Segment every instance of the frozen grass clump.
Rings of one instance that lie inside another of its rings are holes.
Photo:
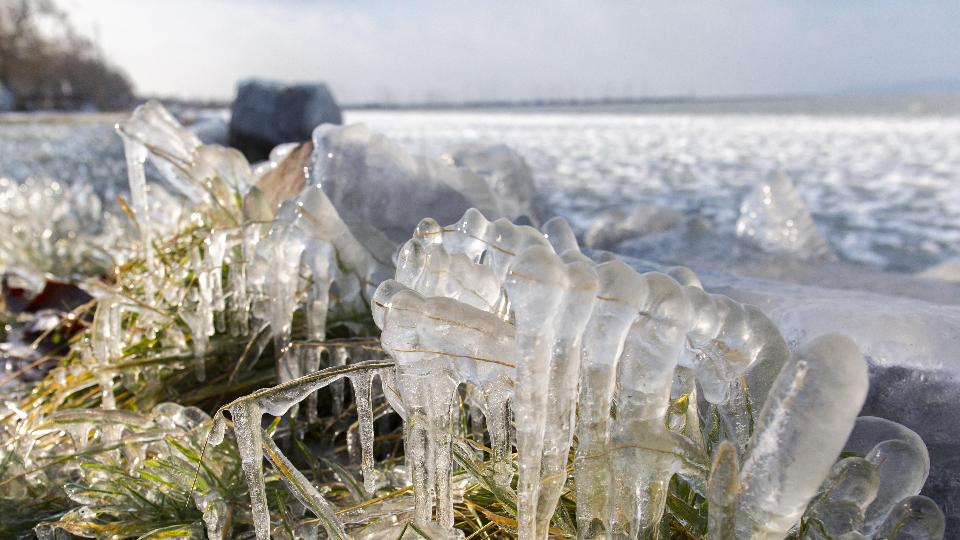
[[[850,339],[833,334],[816,337],[791,352],[776,327],[758,309],[706,291],[690,270],[640,274],[612,256],[598,262],[583,255],[568,224],[555,218],[537,229],[469,210],[450,226],[424,218],[409,240],[388,253],[415,192],[381,200],[383,230],[354,223],[362,213],[352,207],[347,222],[340,217],[354,180],[369,189],[394,174],[405,182],[422,174],[449,190],[466,181],[464,200],[490,198],[477,178],[407,157],[399,171],[383,165],[396,149],[368,133],[344,128],[321,127],[312,143],[277,148],[270,161],[252,168],[237,151],[202,144],[158,105],[150,103],[118,126],[126,148],[131,187],[129,253],[115,261],[106,278],[83,283],[97,298],[63,318],[69,345],[44,379],[13,394],[0,413],[0,534],[13,537],[214,538],[636,538],[942,538],[943,515],[932,501],[918,495],[930,468],[926,448],[912,431],[882,419],[856,417],[868,389],[866,363]],[[177,197],[155,196],[143,170],[149,159]]]

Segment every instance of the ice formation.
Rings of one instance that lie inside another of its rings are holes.
[[[463,153],[464,167],[455,167],[444,161],[411,155],[387,138],[361,125],[342,127],[322,124],[313,132],[314,151],[308,163],[311,184],[320,186],[357,239],[372,252],[379,254],[392,253],[394,248],[409,237],[410,232],[423,217],[432,216],[441,221],[454,220],[470,207],[480,208],[486,215],[515,219],[522,215],[533,215],[529,206],[529,172],[521,162],[508,160],[475,173],[469,166],[477,162]],[[510,193],[512,197],[499,197],[504,193]]]
[[[283,416],[292,408],[320,389],[352,373],[366,373],[369,377],[392,365],[388,362],[366,362],[347,367],[336,367],[310,374],[299,379],[296,384],[281,384],[275,387],[258,391],[224,406],[215,416],[208,441],[215,446],[223,442],[227,422],[223,411],[229,411],[245,477],[248,484],[255,532],[258,539],[270,538],[270,517],[265,488],[263,461],[264,453],[281,472],[285,482],[292,486],[297,497],[322,520],[329,536],[333,538],[346,538],[342,525],[328,502],[291,464],[269,437],[264,437],[261,421],[264,414]]]
[[[318,127],[310,145],[278,147],[267,162],[254,169],[235,151],[202,144],[159,106],[150,102],[120,125],[130,169],[131,211],[137,223],[146,275],[143,304],[109,292],[101,295],[82,363],[96,375],[103,410],[97,417],[56,415],[48,419],[81,449],[95,439],[116,443],[125,433],[154,426],[117,410],[111,361],[122,356],[133,331],[164,326],[163,345],[193,356],[197,380],[203,380],[210,339],[218,333],[250,336],[253,357],[273,339],[279,384],[228,404],[213,419],[212,443],[222,441],[229,412],[250,497],[255,536],[268,539],[272,527],[262,462],[266,456],[296,499],[315,515],[329,537],[345,538],[347,529],[334,508],[263,431],[262,416],[294,415],[305,401],[308,419],[316,419],[316,391],[329,386],[335,412],[344,409],[346,378],[356,401],[360,463],[366,495],[373,495],[382,476],[373,460],[374,378],[379,376],[384,397],[402,418],[409,479],[413,487],[413,523],[439,537],[456,537],[454,461],[460,406],[469,408],[472,423],[485,425],[492,456],[488,482],[516,499],[519,538],[547,539],[571,469],[575,480],[576,534],[582,538],[631,538],[658,533],[674,478],[709,503],[708,538],[781,538],[797,532],[811,538],[903,534],[935,539],[943,536],[943,516],[931,501],[918,495],[930,468],[925,445],[907,428],[876,419],[855,419],[867,390],[866,366],[860,351],[847,337],[802,335],[792,353],[776,325],[755,307],[704,290],[699,278],[685,267],[641,274],[614,256],[595,261],[582,254],[571,228],[561,219],[549,220],[540,229],[487,215],[532,222],[532,196],[503,201],[503,193],[528,190],[520,166],[499,151],[465,150],[450,156],[454,164],[410,157],[364,127]],[[799,211],[792,188],[775,183],[754,203],[745,203],[744,231],[781,230],[778,238],[754,238],[766,248],[819,257],[826,254],[808,214]],[[335,310],[363,310],[368,302],[390,361],[363,362],[365,354],[326,342],[328,319]],[[148,160],[193,211],[173,219],[158,211],[144,170]],[[189,247],[186,268],[161,263],[172,222],[187,227],[199,241]],[[216,492],[193,495],[210,538],[223,537],[227,511]],[[303,312],[302,340],[294,341],[295,312]],[[440,210],[445,225],[420,216]],[[165,320],[159,306],[172,306],[173,320]],[[321,371],[324,350],[331,365]],[[837,462],[841,449],[852,454]]]
[[[736,224],[737,236],[765,251],[789,255],[806,260],[828,259],[834,257],[832,249],[815,224],[805,203],[796,190],[791,179],[781,172],[777,172],[771,179],[760,184],[741,202],[740,216]]]
[[[532,172],[520,154],[504,144],[488,146],[475,143],[461,145],[451,150],[446,156],[454,165],[476,173],[486,180],[498,202],[501,214],[508,219],[515,220],[523,216],[536,220],[537,214],[535,206],[536,191]]]
[[[653,532],[663,513],[669,481],[676,473],[711,499],[711,531],[740,538],[783,538],[798,524],[814,498],[822,502],[808,512],[832,513],[831,497],[860,496],[853,504],[868,515],[877,490],[868,487],[857,495],[819,490],[853,428],[868,385],[866,365],[857,347],[847,338],[829,334],[810,341],[791,355],[775,326],[756,309],[704,291],[688,271],[674,271],[688,286],[658,272],[640,274],[615,259],[597,264],[581,254],[569,226],[557,219],[547,223],[542,231],[501,220],[491,222],[472,209],[446,228],[429,218],[421,222],[399,256],[396,277],[381,284],[373,298],[374,321],[382,328],[382,346],[396,361],[399,395],[405,409],[406,443],[416,498],[415,522],[454,533],[450,484],[451,420],[458,386],[477,388],[497,464],[507,452],[505,411],[512,412],[517,453],[518,526],[520,538],[546,538],[566,475],[566,458],[576,433],[577,524],[579,537],[630,538]],[[701,440],[670,429],[669,410],[676,373],[691,373],[706,405],[717,407],[716,423],[731,441],[715,447],[713,467]],[[907,441],[884,441],[854,464],[839,464],[842,470],[859,468],[880,481],[904,484],[904,492],[888,488],[886,497],[899,501],[926,477],[919,469],[892,464],[885,470],[880,452],[911,462]],[[494,478],[507,487],[509,468],[494,466]],[[873,518],[854,520],[857,531],[873,532]],[[743,414],[751,400],[761,409],[754,422]],[[891,507],[878,499],[877,513],[886,516]]]
[[[668,230],[680,226],[684,221],[684,215],[679,211],[648,205],[639,205],[630,209],[626,209],[617,207],[598,214],[591,222],[584,235],[584,244],[591,249],[607,249],[612,250],[622,241]]]
[[[191,332],[189,336],[197,362],[197,377],[203,379],[203,359],[209,337],[227,325],[234,335],[247,333],[251,329],[268,328],[279,356],[278,374],[281,381],[291,380],[319,367],[319,353],[291,354],[288,349],[291,338],[293,313],[302,305],[307,306],[307,339],[323,341],[332,288],[342,306],[358,306],[364,287],[372,278],[370,273],[390,262],[376,262],[368,250],[358,243],[316,181],[308,183],[299,194],[272,207],[268,186],[255,186],[258,177],[276,169],[292,148],[277,148],[268,164],[254,171],[238,151],[213,145],[204,145],[159,105],[151,102],[137,109],[131,118],[117,125],[127,151],[132,207],[141,235],[141,243],[150,278],[146,282],[147,296],[153,301],[164,294],[164,282],[179,276],[164,276],[164,266],[156,261],[159,226],[150,207],[144,166],[148,159],[158,169],[166,182],[197,209],[189,219],[209,232],[200,246],[192,248],[190,270],[198,286],[186,298],[178,299],[181,317]],[[223,277],[224,268],[230,269],[226,281]]]
[[[116,216],[105,212],[100,198],[89,184],[66,184],[42,178],[29,178],[19,184],[0,176],[0,224],[5,232],[0,239],[0,267],[7,271],[14,269],[22,273],[29,272],[40,280],[45,272],[64,279],[102,274],[109,268],[110,260],[105,250],[114,244],[121,229]]]

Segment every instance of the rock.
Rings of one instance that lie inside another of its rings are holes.
[[[204,144],[217,144],[223,146],[228,146],[230,139],[230,130],[229,123],[226,119],[217,117],[200,118],[188,127],[200,140]]]
[[[230,135],[230,144],[239,149],[253,162],[265,159],[273,147],[286,142],[302,142],[310,139],[313,129],[320,124],[342,124],[341,111],[332,94],[324,83],[286,85],[275,82],[256,80],[247,80],[239,84],[236,98],[231,106]]]
[[[0,82],[0,112],[8,112],[14,109],[16,102],[15,95]]]

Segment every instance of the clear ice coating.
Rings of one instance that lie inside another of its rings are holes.
[[[897,504],[904,498],[918,495],[929,474],[930,464],[927,448],[919,436],[908,428],[894,422],[881,418],[865,416],[857,419],[854,429],[845,445],[844,450],[862,455],[873,467],[878,475],[879,487],[876,496],[869,501],[869,505],[864,510],[864,524],[863,529],[866,534],[874,534]]]
[[[304,306],[308,339],[323,341],[332,292],[338,304],[349,309],[362,305],[360,298],[381,268],[393,267],[389,257],[380,252],[378,261],[365,246],[359,243],[321,188],[319,176],[306,173],[303,167],[279,167],[285,159],[300,157],[293,147],[277,148],[267,166],[254,171],[238,151],[214,145],[204,145],[160,105],[149,101],[116,127],[126,148],[133,215],[140,233],[140,247],[148,272],[145,286],[148,305],[166,300],[179,302],[178,313],[189,329],[189,339],[196,361],[197,379],[204,379],[204,357],[211,335],[226,328],[233,336],[268,326],[278,356],[278,374],[281,381],[292,380],[319,366],[319,353],[315,350],[299,355],[289,350],[294,312]],[[165,267],[157,262],[156,241],[171,231],[167,216],[180,204],[170,200],[167,208],[154,208],[156,187],[147,182],[145,165],[148,160],[158,169],[166,183],[192,204],[191,224],[208,236],[190,251],[190,270],[196,285],[184,298],[166,298],[165,280],[178,278],[164,275]],[[300,175],[300,188],[287,200],[276,198],[276,185],[257,181],[270,171]],[[276,207],[263,201],[275,201]]]
[[[386,399],[402,418],[416,524],[436,537],[454,536],[453,446],[458,444],[459,393],[465,385],[473,422],[486,427],[492,451],[491,481],[508,493],[516,475],[519,538],[546,539],[570,469],[575,480],[577,534],[583,538],[630,538],[657,534],[673,479],[709,501],[708,538],[780,538],[806,520],[808,536],[942,538],[944,516],[930,500],[917,496],[931,467],[925,446],[912,431],[882,419],[854,418],[867,388],[862,354],[846,338],[830,335],[809,340],[792,355],[776,326],[756,308],[705,290],[698,277],[685,267],[641,274],[611,256],[598,263],[583,255],[567,222],[554,218],[538,229],[482,214],[534,223],[531,185],[522,165],[505,149],[462,149],[443,162],[410,157],[364,127],[319,127],[311,145],[281,147],[254,170],[236,151],[202,144],[158,105],[150,103],[120,125],[130,167],[131,203],[148,272],[145,305],[131,304],[118,295],[101,296],[81,362],[96,374],[103,410],[95,416],[58,414],[48,418],[82,450],[96,439],[115,442],[136,419],[117,410],[111,361],[124,355],[130,318],[152,323],[156,305],[172,303],[189,332],[164,338],[196,359],[197,379],[203,379],[209,339],[220,331],[274,339],[281,384],[228,404],[250,497],[254,530],[259,538],[269,537],[272,525],[264,482],[264,455],[298,501],[315,514],[330,537],[346,536],[335,510],[262,432],[261,416],[292,414],[305,401],[329,385],[338,409],[343,407],[345,377],[350,381],[357,404],[360,463],[366,493],[373,494],[382,478],[373,464],[372,378],[379,374]],[[765,248],[821,258],[827,252],[791,187],[777,181],[744,209],[745,234]],[[395,362],[360,365],[345,347],[329,346],[332,367],[318,373],[323,347],[292,343],[294,313],[302,309],[307,340],[324,342],[330,311],[360,307],[369,299],[383,347]],[[190,248],[188,267],[173,275],[156,259],[159,244],[187,218],[201,241]],[[210,537],[222,536],[226,509],[216,494],[196,499]],[[147,181],[144,166],[149,159],[168,185],[198,210],[182,216],[180,204]],[[280,175],[293,194],[270,192],[270,175]],[[210,441],[222,441],[226,421],[218,413]],[[164,283],[189,280],[191,285],[182,297]],[[439,209],[446,226],[420,216]],[[851,455],[837,461],[841,448]]]
[[[313,133],[314,151],[310,160],[310,183],[321,187],[341,217],[359,241],[374,253],[391,254],[395,246],[405,240],[421,218],[431,215],[442,221],[454,220],[470,207],[479,208],[487,215],[517,218],[516,200],[504,203],[493,191],[501,191],[521,182],[507,179],[512,171],[521,175],[528,173],[517,164],[501,164],[479,174],[470,170],[469,165],[477,161],[463,154],[467,167],[455,167],[444,161],[410,155],[392,141],[362,125],[345,126],[321,125]]]
[[[737,533],[739,538],[782,538],[799,519],[833,464],[854,426],[857,414],[865,398],[868,385],[867,367],[862,355],[852,341],[843,336],[825,335],[811,341],[795,353],[780,372],[759,415],[751,446],[741,468],[740,479],[743,489],[737,513]]]
[[[834,257],[832,249],[815,224],[806,205],[800,196],[789,177],[779,171],[769,180],[758,185],[741,203],[740,216],[736,224],[736,233],[739,238],[765,251],[789,255],[805,260],[828,259]]]
[[[860,532],[864,525],[864,513],[867,507],[876,496],[879,488],[879,475],[874,464],[860,457],[847,457],[835,463],[819,491],[817,496],[804,514],[808,521],[816,520],[827,534],[834,537]]]
[[[876,532],[875,538],[894,538],[898,540],[922,540],[943,538],[945,533],[945,524],[944,515],[934,501],[926,497],[920,496],[911,496],[897,503]]]
[[[315,513],[331,538],[344,538],[343,526],[330,505],[314,486],[293,466],[269,437],[265,437],[261,422],[263,415],[282,416],[320,389],[340,380],[345,376],[368,377],[391,364],[383,362],[366,362],[347,367],[335,367],[309,374],[292,383],[282,383],[274,387],[260,390],[250,395],[225,405],[216,415],[207,440],[215,446],[223,442],[226,428],[225,412],[229,412],[241,460],[242,469],[249,489],[253,521],[256,537],[261,540],[271,538],[271,525],[263,469],[263,458],[267,457],[292,489],[296,497]]]
[[[451,411],[459,385],[476,388],[494,451],[494,479],[508,488],[511,472],[503,457],[510,453],[505,428],[513,420],[517,458],[518,531],[521,538],[546,538],[566,474],[566,458],[576,433],[575,474],[579,537],[629,538],[652,534],[663,515],[670,479],[677,473],[712,501],[711,529],[716,537],[783,538],[800,520],[812,499],[818,503],[808,511],[835,529],[860,534],[880,485],[893,478],[867,456],[833,465],[853,428],[868,385],[866,364],[856,346],[845,337],[830,334],[813,340],[791,355],[775,326],[757,309],[705,291],[688,269],[672,270],[685,284],[662,272],[641,274],[614,258],[597,264],[582,254],[566,222],[551,219],[541,231],[504,220],[488,221],[478,210],[471,210],[449,227],[425,218],[399,253],[395,279],[383,282],[373,296],[372,307],[384,349],[396,360],[398,398],[406,410],[406,444],[415,494],[415,522],[454,534],[450,493]],[[697,400],[693,378],[706,406],[716,408],[720,429],[731,439],[714,448],[713,467],[699,438],[683,434],[696,426],[696,415],[672,431],[671,403],[676,399]],[[873,450],[907,458],[906,442],[893,440]],[[756,421],[744,416],[752,401],[759,410]],[[907,469],[903,476],[923,480],[917,469]],[[828,477],[837,479],[829,490],[820,487]]]

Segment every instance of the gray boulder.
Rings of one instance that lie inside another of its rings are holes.
[[[320,124],[342,124],[342,117],[340,109],[328,87],[322,83],[296,84],[291,85],[261,80],[246,80],[238,85],[237,95],[231,107],[230,144],[239,149],[252,161],[265,160],[274,146],[287,142],[297,142],[309,140],[313,129]]]
[[[199,119],[188,127],[201,141],[204,144],[216,144],[228,147],[230,138],[229,128],[229,124],[227,120],[219,117],[208,117]]]

